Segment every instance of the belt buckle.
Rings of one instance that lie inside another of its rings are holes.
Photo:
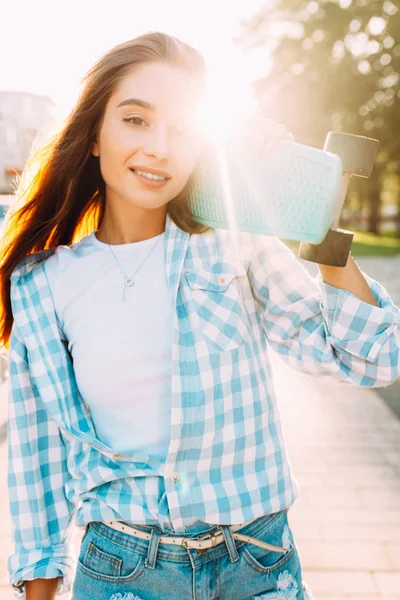
[[[188,545],[189,539],[187,538],[183,538],[181,544],[183,547],[187,549],[189,547]],[[202,549],[197,549],[196,548],[197,552],[202,553],[206,552],[208,549],[209,548],[206,548]],[[215,539],[213,535],[214,541],[213,545],[215,545]]]
[[[213,534],[208,533],[204,534],[201,534],[196,537],[200,541],[206,541],[211,540],[211,547],[217,546],[216,545],[216,536]],[[188,538],[184,538],[182,541],[182,546],[186,548],[188,548]],[[204,548],[202,549],[196,549],[197,552],[202,555],[206,552],[207,552],[208,548]],[[221,532],[217,529],[217,533]]]
[[[187,549],[188,547],[188,539],[184,538],[181,545]],[[207,548],[203,549],[194,549],[200,554],[202,554],[206,552],[207,550]]]

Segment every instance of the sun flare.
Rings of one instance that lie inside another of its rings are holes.
[[[207,82],[198,110],[198,117],[199,125],[203,135],[216,143],[224,145],[228,143],[231,137],[235,135],[248,117],[255,112],[256,104],[252,88],[241,66],[241,56],[236,48],[232,47],[227,50],[210,51],[206,57],[207,67]]]
[[[238,230],[237,213],[232,190],[231,171],[232,165],[227,158],[235,140],[240,140],[241,130],[246,127],[246,120],[253,115],[256,109],[256,103],[250,82],[246,78],[246,72],[240,68],[242,64],[238,49],[232,48],[224,52],[219,48],[212,48],[209,56],[205,55],[207,66],[207,81],[198,109],[198,126],[208,145],[214,159],[213,166],[214,174],[218,172],[218,178],[220,182],[220,193],[218,201],[223,203],[234,248],[238,250],[235,234]]]

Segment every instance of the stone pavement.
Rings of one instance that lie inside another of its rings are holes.
[[[317,600],[400,600],[400,423],[380,397],[376,390],[364,389],[327,380],[313,379],[284,365],[281,358],[273,354],[274,375],[288,451],[293,470],[301,489],[299,497],[289,512],[289,520],[296,539],[303,567],[304,578],[310,586]],[[10,600],[14,598],[9,586],[5,560],[11,550],[6,471],[7,449],[4,441],[0,446],[0,485],[5,492],[0,497],[1,516],[0,523],[0,600]],[[383,283],[395,301],[400,305],[400,289],[399,285],[400,257],[393,259],[361,259],[357,261],[365,272]],[[0,390],[0,428],[7,418],[7,389],[5,385]],[[75,546],[78,553],[81,533],[75,529]]]
[[[377,390],[359,388],[331,381],[313,379],[292,369],[289,371],[280,358],[274,355],[274,374],[290,459],[301,490],[299,497],[288,513],[302,560],[304,576],[318,600],[400,600],[400,422],[383,402]],[[400,307],[400,255],[392,258],[364,257],[355,260],[363,271],[383,284],[396,304]],[[317,266],[301,261],[313,275],[317,273]],[[400,394],[396,383],[392,388]]]
[[[289,512],[289,520],[296,538],[304,570],[304,578],[309,584],[317,600],[392,600],[400,598],[400,423],[374,391],[329,381],[315,380],[294,370],[289,373],[280,360],[275,359],[275,378],[290,460],[301,490],[299,497]]]

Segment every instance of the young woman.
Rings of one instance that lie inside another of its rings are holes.
[[[74,600],[303,599],[312,598],[304,583],[299,557],[287,512],[300,492],[286,454],[268,354],[268,344],[281,352],[291,365],[317,376],[329,375],[341,381],[366,386],[388,385],[399,374],[399,348],[394,334],[400,316],[382,286],[360,273],[352,258],[344,269],[324,268],[314,281],[279,239],[238,233],[238,255],[227,232],[198,225],[185,203],[204,149],[195,111],[204,86],[204,62],[196,50],[162,33],[150,33],[118,46],[102,57],[87,75],[79,100],[59,133],[29,163],[17,191],[18,203],[6,226],[1,257],[2,341],[9,350],[10,385],[8,435],[9,459],[8,483],[14,548],[7,564],[16,598],[49,600],[71,589]],[[78,558],[73,554],[72,523],[84,530]],[[287,134],[263,124],[258,126],[270,140]]]

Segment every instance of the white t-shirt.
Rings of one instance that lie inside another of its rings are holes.
[[[134,279],[134,286],[125,288],[125,303],[122,299],[125,280],[120,267],[107,244],[99,240],[94,232],[70,247],[61,245],[46,261],[45,266],[59,323],[61,337],[68,340],[68,347],[72,356],[77,385],[89,408],[98,437],[117,451],[144,451],[153,457],[166,460],[170,436],[170,413],[173,307],[166,276],[164,253],[165,232],[155,237],[143,241],[111,246],[126,274]],[[136,275],[134,273],[154,245],[154,248]]]

